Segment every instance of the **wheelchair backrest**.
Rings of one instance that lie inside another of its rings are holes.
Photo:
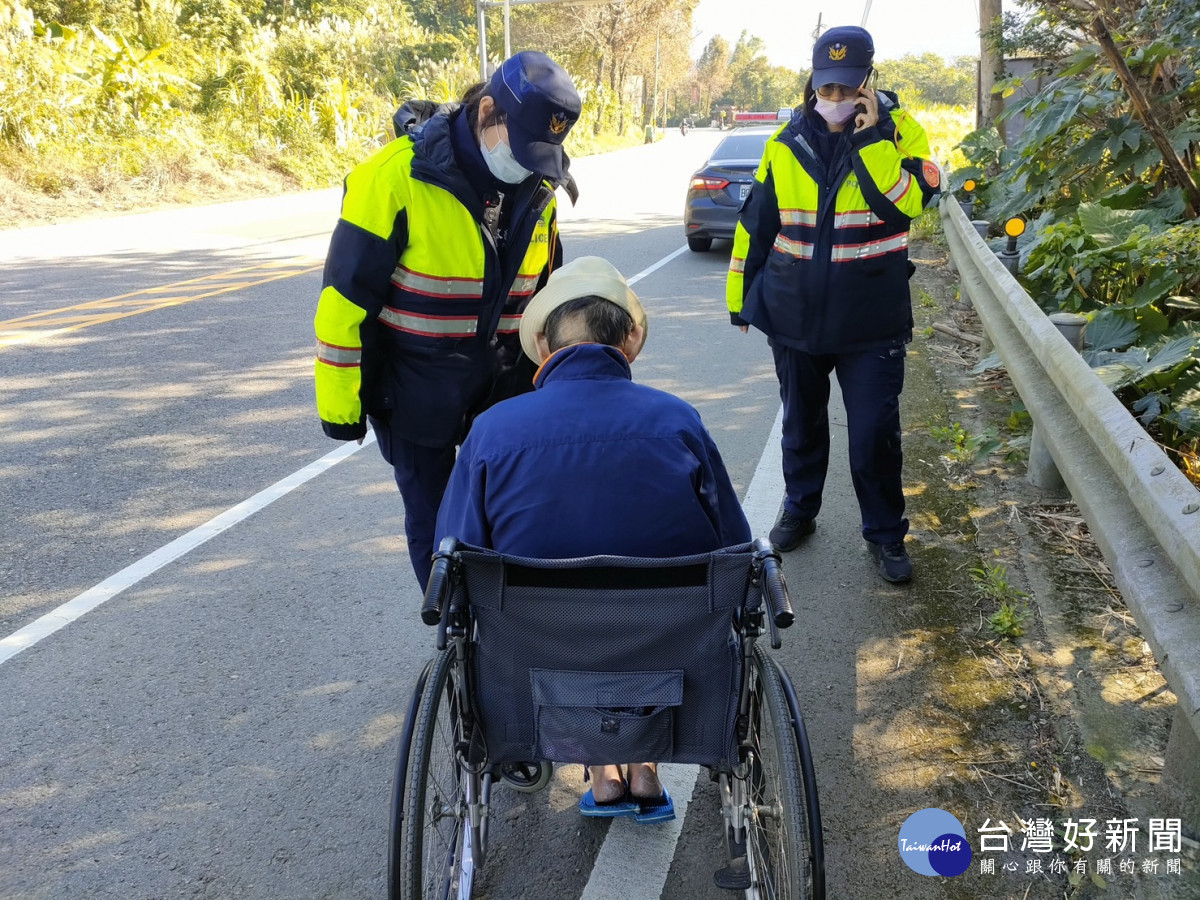
[[[651,761],[717,765],[736,760],[734,731],[742,670],[740,638],[733,627],[733,613],[758,597],[751,583],[753,544],[702,555],[665,560],[602,556],[564,560],[525,559],[463,548],[459,590],[470,605],[476,626],[471,665],[473,688],[489,759],[493,763],[538,760],[591,764]]]

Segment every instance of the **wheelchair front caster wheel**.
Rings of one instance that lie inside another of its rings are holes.
[[[509,763],[500,765],[500,776],[503,782],[510,788],[520,793],[534,793],[543,789],[549,784],[553,771],[553,764],[547,761]]]

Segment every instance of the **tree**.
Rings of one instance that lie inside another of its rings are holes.
[[[744,109],[758,108],[757,99],[760,93],[765,71],[769,65],[763,55],[765,45],[761,38],[749,34],[743,30],[731,53],[728,71],[729,75],[729,84],[722,100],[726,103]]]
[[[724,95],[730,84],[730,74],[729,69],[731,52],[727,41],[721,35],[714,35],[707,43],[695,65],[696,78],[700,86],[700,109],[706,115],[710,113],[714,99]]]
[[[746,110],[772,110],[795,104],[800,100],[805,78],[799,73],[781,66],[772,66],[764,55],[765,45],[761,38],[742,32],[731,54],[728,70],[729,82],[724,94],[716,99],[722,105],[730,105]]]
[[[902,103],[910,104],[918,102],[966,106],[973,105],[975,98],[975,58],[961,56],[949,65],[937,54],[928,52],[921,54],[908,54],[900,59],[880,62],[877,66],[880,85],[899,94]]]
[[[680,80],[690,64],[687,54],[694,0],[627,0],[621,3],[604,4],[518,7],[512,18],[514,44],[527,47],[554,48],[553,54],[578,78],[585,93],[585,114],[591,114],[594,133],[599,133],[610,116],[619,131],[627,127],[623,100],[631,84],[640,78],[644,100],[644,118],[648,122],[656,61],[656,37],[658,45],[657,62],[660,86]]]
[[[476,10],[474,0],[406,0],[401,6],[407,5],[412,18],[419,26],[435,33],[451,35],[469,32],[477,38],[476,29]]]
[[[995,87],[1005,76],[1003,55],[992,35],[995,24],[1002,20],[1002,0],[979,0],[980,32],[980,54],[979,86],[980,104],[978,124],[980,128],[994,126],[1003,135],[1004,126],[1000,118],[1004,108],[1003,98],[995,92]]]
[[[1132,111],[1159,151],[1167,179],[1181,190],[1189,219],[1200,217],[1200,187],[1190,171],[1196,164],[1197,90],[1194,64],[1199,53],[1200,10],[1193,4],[1177,4],[1164,0],[1145,0],[1141,3],[1119,4],[1111,0],[1033,0],[1029,3],[1051,19],[1095,39],[1101,55],[1128,98]],[[1182,152],[1176,150],[1176,129],[1187,122],[1193,122]],[[1191,60],[1192,68],[1180,64]]]

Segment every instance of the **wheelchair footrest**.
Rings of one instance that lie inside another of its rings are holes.
[[[722,889],[744,891],[750,888],[751,882],[747,859],[744,855],[732,859],[728,865],[716,871],[713,877],[715,885]]]

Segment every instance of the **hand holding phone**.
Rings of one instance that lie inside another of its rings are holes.
[[[856,113],[855,118],[855,132],[872,127],[879,121],[878,100],[874,91],[860,86],[858,92],[860,99],[855,106]]]

